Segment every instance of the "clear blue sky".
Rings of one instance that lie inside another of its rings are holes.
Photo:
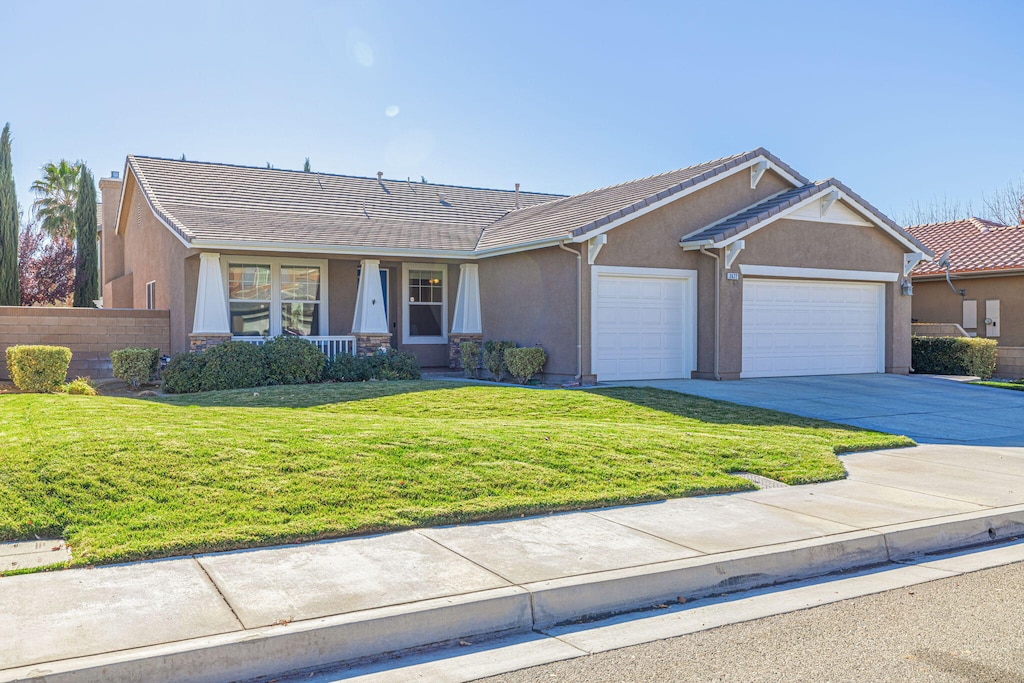
[[[764,146],[810,177],[838,177],[880,208],[897,216],[913,202],[945,196],[974,201],[1024,173],[1024,1],[779,2],[404,2],[4,2],[2,9],[0,122],[12,122],[18,191],[23,204],[32,201],[28,187],[46,161],[84,159],[99,177],[121,169],[128,153],[298,169],[308,155],[316,171],[372,176],[379,169],[387,176],[456,184],[573,193]]]

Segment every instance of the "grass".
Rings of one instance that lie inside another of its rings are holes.
[[[976,380],[969,383],[972,384],[992,387],[1020,391],[1024,391],[1024,381],[1009,381],[987,380]]]
[[[74,564],[102,563],[308,540],[395,529],[748,489],[751,483],[728,473],[745,470],[794,484],[843,478],[844,470],[834,453],[909,445],[906,438],[653,389],[615,388],[588,391],[538,390],[431,382],[388,382],[277,387],[140,400],[130,398],[16,394],[0,395],[0,541],[60,535],[71,544]]]

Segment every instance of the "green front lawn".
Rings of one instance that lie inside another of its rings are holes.
[[[982,380],[976,380],[969,383],[973,384],[992,387],[1007,389],[1019,391],[1024,391],[1024,382],[1020,381],[1004,381]]]
[[[753,485],[727,473],[744,470],[794,484],[843,478],[844,469],[833,453],[909,445],[906,438],[652,389],[614,388],[588,391],[540,390],[433,382],[388,382],[275,387],[141,400],[125,398],[14,394],[0,396],[0,541],[60,535],[70,541],[75,564],[109,562],[324,538],[377,531],[747,489]]]

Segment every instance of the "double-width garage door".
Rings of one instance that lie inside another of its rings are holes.
[[[693,325],[694,316],[693,278],[668,269],[658,273],[658,269],[620,269],[608,268],[596,273],[592,313],[594,320],[593,369],[601,380],[623,380],[688,378],[692,369],[695,343]]]
[[[761,377],[830,374],[875,373],[884,371],[884,285],[879,283],[833,281],[745,279],[743,283],[742,377]]]

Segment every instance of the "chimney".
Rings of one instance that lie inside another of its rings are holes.
[[[123,236],[115,234],[116,228],[116,219],[123,181],[119,177],[119,172],[111,172],[111,178],[101,178],[99,181],[102,215],[99,222],[103,227],[100,236],[100,254],[101,284],[106,295],[105,307],[114,307],[112,295],[107,291],[106,285],[113,280],[124,275],[124,253]]]
[[[514,208],[518,210],[520,207],[520,200],[519,195],[520,187],[520,183],[515,183],[515,206]]]
[[[377,175],[377,179],[379,183],[380,182],[382,181],[383,173],[382,171],[378,171],[376,175]]]

